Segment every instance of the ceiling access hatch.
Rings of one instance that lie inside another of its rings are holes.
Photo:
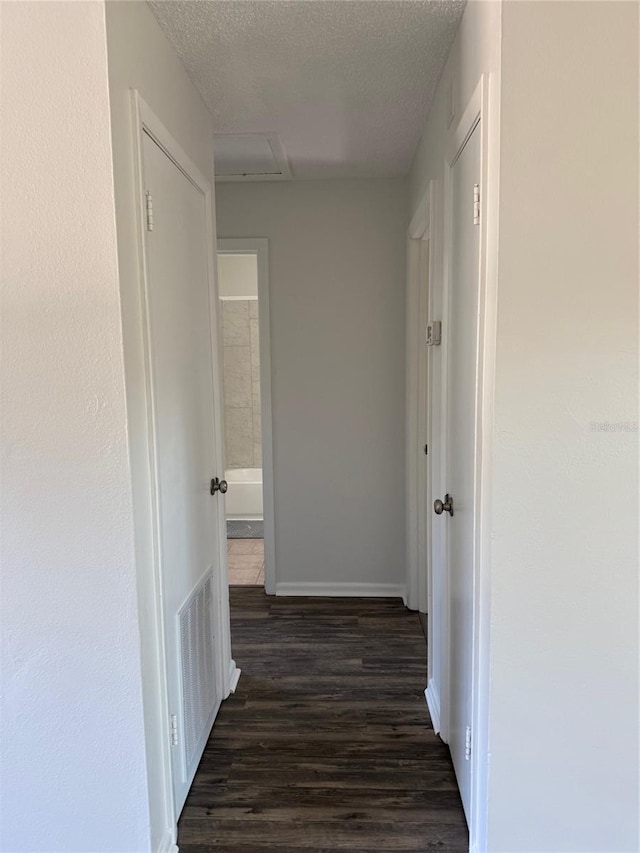
[[[287,157],[278,134],[245,133],[241,134],[214,134],[214,157],[215,177],[217,181],[243,181],[290,180],[292,176]]]

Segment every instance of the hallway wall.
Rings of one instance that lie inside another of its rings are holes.
[[[405,248],[407,220],[406,184],[402,179],[231,184],[216,185],[219,238],[265,237],[269,239],[277,580],[279,584],[328,584],[332,590],[368,583],[395,593],[404,582],[404,324]]]
[[[2,449],[2,739],[0,848],[4,851],[145,851],[150,849],[132,514],[112,172],[104,6],[100,3],[23,3],[0,3],[2,56]]]
[[[468,3],[419,145],[410,178],[411,213],[415,212],[430,180],[435,180],[439,211],[452,84],[459,117],[483,70],[494,75],[492,97],[501,101],[499,232],[496,374],[493,439],[491,524],[489,743],[480,760],[491,762],[486,794],[487,850],[491,853],[567,853],[573,851],[638,850],[638,277],[638,4],[591,2],[534,2]],[[472,733],[474,749],[483,742]]]
[[[638,93],[639,41],[638,4],[601,2],[537,3],[505,3],[503,26],[501,197],[493,493],[490,773],[489,786],[489,838],[491,851],[638,851],[638,726],[638,517],[638,281]]]

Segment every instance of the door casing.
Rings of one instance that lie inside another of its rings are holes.
[[[483,74],[459,121],[450,135],[446,149],[444,169],[443,300],[443,396],[448,388],[448,336],[451,264],[453,237],[451,226],[452,198],[451,171],[466,142],[477,127],[481,135],[480,186],[481,190],[479,236],[477,390],[475,413],[475,449],[473,515],[473,611],[472,642],[470,806],[469,826],[471,851],[485,850],[487,835],[487,791],[489,732],[489,669],[491,502],[490,462],[492,448],[496,326],[499,141],[498,101],[496,79],[491,75]],[[441,646],[444,657],[441,703],[442,729],[446,733],[449,729],[450,691],[449,679],[449,620],[447,614],[445,634]],[[439,450],[444,466],[444,483],[446,483],[447,437],[448,432],[446,396],[441,405],[443,446]],[[451,607],[448,587],[446,591],[447,610]],[[447,558],[444,554],[444,577],[447,578]]]
[[[255,254],[257,258],[258,282],[258,310],[259,332],[262,449],[264,537],[265,590],[267,594],[274,595],[276,591],[276,565],[274,473],[271,380],[271,355],[268,238],[222,238],[217,241],[218,254]]]
[[[133,161],[138,255],[139,293],[143,375],[136,378],[144,381],[137,391],[145,396],[146,424],[137,423],[135,440],[146,454],[145,488],[137,494],[134,488],[134,508],[137,529],[146,528],[144,548],[137,548],[139,608],[147,612],[141,622],[147,628],[140,641],[148,647],[147,657],[154,661],[153,669],[143,669],[143,694],[145,698],[145,735],[147,747],[147,771],[149,787],[163,791],[162,803],[150,802],[150,809],[156,813],[161,810],[166,831],[160,844],[163,850],[176,850],[177,817],[173,801],[170,746],[171,734],[165,644],[165,622],[163,614],[159,550],[158,514],[156,510],[157,484],[153,461],[154,449],[150,347],[146,294],[148,282],[145,242],[146,218],[143,170],[143,133],[148,134],[168,156],[205,195],[207,239],[207,264],[211,312],[210,320],[214,401],[214,454],[217,467],[223,472],[223,435],[222,394],[218,356],[217,280],[214,247],[215,227],[211,185],[167,130],[135,89],[131,92]],[[231,656],[231,644],[227,577],[226,522],[223,501],[216,501],[215,516],[218,532],[218,572],[212,578],[213,586],[217,691],[225,699],[237,683],[239,672]]]
[[[420,336],[424,334],[425,315],[420,313],[420,241],[429,240],[429,293],[427,313],[428,320],[442,320],[441,365],[440,387],[443,399],[427,397],[426,420],[429,437],[429,464],[425,469],[426,494],[446,489],[447,431],[446,419],[448,294],[452,245],[450,170],[472,131],[480,121],[481,145],[481,205],[479,291],[478,381],[476,417],[474,565],[472,679],[472,728],[470,829],[470,850],[480,853],[487,844],[487,809],[489,677],[491,517],[491,467],[497,302],[500,97],[498,75],[483,74],[448,140],[445,154],[443,187],[444,209],[439,212],[437,181],[431,181],[411,223],[408,234],[407,345],[407,604],[414,609],[428,609],[428,664],[426,698],[435,725],[446,743],[448,736],[449,599],[448,595],[446,537],[432,537],[432,526],[419,518],[418,472],[424,460],[420,428],[419,376],[418,361],[421,357]],[[442,612],[434,619],[434,587],[438,579],[442,584]],[[442,318],[433,315],[432,309],[437,288],[442,288]],[[419,584],[420,567],[428,566],[426,600]],[[427,383],[430,396],[435,386],[431,357]],[[443,679],[437,692],[431,676],[437,667]],[[420,554],[420,541],[426,541],[428,556]],[[426,523],[423,540],[419,524]],[[433,632],[439,621],[439,637]],[[436,447],[436,432],[442,438]]]
[[[407,605],[411,608],[427,614],[432,614],[432,591],[431,517],[428,505],[432,489],[434,459],[432,441],[432,415],[431,394],[433,371],[432,352],[425,339],[427,321],[434,319],[432,306],[433,288],[440,284],[437,268],[438,254],[434,237],[437,219],[435,210],[436,183],[431,181],[409,226],[407,246],[407,427],[406,458],[407,505]],[[427,646],[430,661],[433,647],[432,638],[428,636]],[[427,619],[428,635],[432,630],[432,619]],[[425,456],[425,444],[429,450]]]

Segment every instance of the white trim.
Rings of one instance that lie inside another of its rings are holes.
[[[174,835],[168,828],[163,835],[157,848],[156,853],[179,853],[179,849],[175,841]]]
[[[490,581],[489,559],[491,539],[490,508],[491,504],[490,461],[492,449],[492,419],[495,376],[495,358],[497,287],[499,173],[499,86],[495,75],[482,74],[475,90],[448,142],[445,163],[445,198],[444,287],[445,313],[443,329],[448,328],[451,237],[450,208],[450,172],[471,134],[480,122],[481,144],[481,191],[478,326],[478,367],[475,412],[475,444],[473,558],[473,597],[471,719],[473,742],[470,772],[470,812],[469,816],[470,850],[485,850],[487,841],[487,786],[489,767],[488,733],[489,689]],[[441,724],[447,733],[449,708],[449,603],[446,609],[447,624],[446,665],[443,670]],[[445,350],[443,384],[443,394],[448,390],[447,361]],[[443,436],[447,435],[446,424],[447,402],[443,406]],[[444,460],[448,459],[448,449],[444,448]],[[449,602],[449,589],[445,600]]]
[[[241,674],[241,670],[237,666],[235,660],[232,659],[229,664],[229,681],[230,693],[234,693],[237,687]]]
[[[443,338],[447,343],[443,361],[442,408],[442,429],[443,445],[442,449],[443,477],[441,482],[448,485],[449,457],[450,448],[448,438],[449,384],[449,341],[451,337],[451,314],[450,309],[451,287],[451,263],[453,243],[452,224],[452,170],[471,135],[481,121],[483,77],[482,76],[461,117],[449,135],[445,151],[444,178],[443,307]],[[451,728],[451,621],[450,617],[452,606],[449,582],[449,536],[445,535],[443,539],[443,553],[446,588],[444,592],[443,635],[443,661],[441,696],[441,723],[448,741]],[[475,643],[476,609],[476,561],[474,548],[471,567],[473,595],[472,605],[471,654],[473,660]],[[470,830],[473,824],[471,810],[472,790],[474,785],[473,764],[469,769],[469,805],[465,804],[465,811]],[[475,465],[474,478],[475,482],[480,461],[477,451],[477,419],[474,424]],[[476,521],[478,509],[474,494],[472,539],[475,543]],[[477,415],[478,389],[473,403],[475,419]],[[472,671],[469,689],[473,694],[474,675]],[[479,269],[478,292],[482,289],[481,274]],[[478,360],[481,343],[478,337]],[[481,172],[484,153],[481,151]],[[474,727],[473,720],[469,720],[472,731]],[[482,231],[478,237],[481,245]],[[484,187],[480,192],[484,196]]]
[[[409,239],[419,240],[424,238],[425,234],[429,231],[432,220],[432,198],[434,181],[430,181],[428,186],[422,198],[410,223],[408,230],[408,235]]]
[[[415,307],[418,301],[419,257],[414,240],[407,239],[407,284],[406,307],[406,414],[405,458],[406,480],[406,583],[407,606],[416,611],[418,604],[417,599],[418,555],[417,470],[415,449],[418,442],[418,380],[417,376],[418,342],[419,331],[417,327]]]
[[[400,598],[404,600],[405,592],[404,584],[348,583],[311,583],[297,582],[291,583],[283,582],[276,585],[276,596],[307,596],[330,597],[381,597]]]
[[[491,550],[492,534],[491,523],[492,487],[493,419],[495,384],[495,358],[497,331],[499,204],[500,143],[500,88],[498,75],[482,75],[482,161],[481,182],[483,189],[481,201],[481,275],[478,383],[479,404],[477,413],[479,434],[478,448],[479,468],[476,484],[476,503],[478,510],[476,522],[475,555],[476,559],[472,705],[473,742],[471,776],[471,808],[470,849],[479,852],[487,849],[488,841],[489,714],[491,587]]]
[[[164,809],[167,828],[163,837],[169,836],[174,843],[177,834],[177,817],[174,806],[170,749],[169,710],[165,632],[161,593],[162,583],[159,549],[159,538],[157,507],[157,473],[153,458],[152,393],[150,376],[148,315],[146,295],[147,269],[145,246],[146,212],[142,208],[142,200],[145,196],[142,144],[144,103],[135,89],[132,93],[134,167],[135,171],[136,209],[139,264],[139,282],[142,306],[141,319],[144,355],[144,385],[146,409],[145,440],[149,465],[150,523],[152,530],[152,552],[154,631],[146,639],[154,647],[159,685],[160,716],[163,721],[161,743],[157,746],[161,759],[161,772],[164,797]]]
[[[431,563],[430,540],[431,514],[427,504],[427,495],[431,493],[431,475],[433,448],[429,447],[431,456],[424,456],[424,445],[431,443],[430,409],[427,398],[432,384],[432,367],[425,341],[426,326],[429,319],[432,286],[435,281],[436,252],[433,243],[432,227],[435,222],[435,182],[431,180],[408,229],[407,288],[406,414],[407,426],[406,438],[407,528],[407,603],[410,608],[425,613],[429,612],[431,584]],[[425,250],[429,251],[427,267],[425,271]]]
[[[164,617],[162,603],[162,575],[158,505],[158,475],[154,454],[155,438],[153,388],[151,379],[150,338],[148,308],[148,268],[146,256],[146,212],[144,208],[145,191],[143,161],[143,135],[147,133],[203,195],[205,200],[212,352],[215,356],[218,337],[217,280],[213,246],[214,226],[212,188],[208,181],[148,106],[136,90],[131,90],[132,136],[136,200],[135,208],[136,214],[144,371],[144,392],[146,400],[146,433],[144,437],[148,461],[148,487],[150,495],[144,496],[145,506],[139,511],[150,514],[149,523],[152,531],[151,562],[153,597],[152,607],[154,614],[152,636],[145,637],[153,649],[159,687],[158,698],[162,732],[161,742],[155,746],[160,758],[161,781],[164,794],[164,812],[167,825],[161,849],[173,850],[177,835],[177,816],[173,796],[172,769],[170,750],[170,722]],[[216,691],[220,699],[228,696],[227,663],[231,657],[231,646],[226,563],[226,524],[222,502],[216,502],[214,509],[218,531],[219,554],[218,559],[219,572],[212,572],[212,589],[215,621]],[[214,402],[214,455],[219,468],[223,472],[221,388],[218,366],[214,359],[211,365]]]
[[[271,330],[268,243],[267,238],[243,238],[239,239],[218,239],[217,244],[218,254],[256,254],[258,273],[258,302],[260,361],[261,420],[262,436],[262,470],[265,562],[265,593],[273,595],[277,587],[275,524],[275,507],[274,454],[272,408]]]
[[[424,692],[425,698],[432,722],[435,734],[439,734],[441,730],[440,721],[440,700],[435,683],[433,679],[429,679],[428,685]]]

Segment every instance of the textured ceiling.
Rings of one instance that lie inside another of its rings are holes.
[[[464,8],[464,0],[233,0],[149,0],[152,9],[213,114],[216,133],[258,132],[279,133],[295,177],[304,178],[400,175],[408,171],[434,91]]]

